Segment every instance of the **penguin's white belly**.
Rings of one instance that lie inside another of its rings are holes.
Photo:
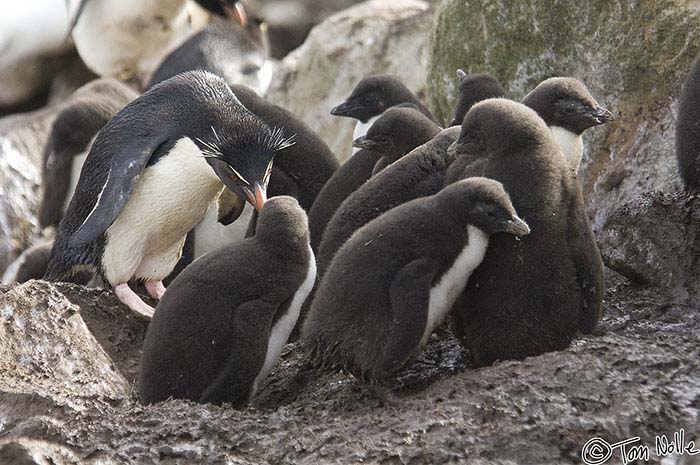
[[[469,277],[475,268],[483,261],[488,245],[488,236],[481,230],[469,224],[468,229],[468,243],[456,258],[451,267],[443,275],[437,285],[430,289],[427,323],[420,345],[424,345],[431,334],[442,322],[449,312],[457,298],[461,294],[465,287]]]
[[[581,135],[578,135],[564,128],[556,126],[550,126],[550,129],[554,137],[561,149],[563,154],[573,169],[577,174],[583,155],[583,144]]]
[[[262,368],[257,377],[255,378],[251,392],[251,396],[255,394],[261,381],[269,374],[276,363],[298,319],[302,305],[308,296],[312,289],[316,278],[316,263],[314,253],[309,245],[309,267],[306,278],[296,292],[292,300],[286,313],[275,323],[270,332],[265,360]]]
[[[153,70],[167,53],[186,39],[191,32],[187,23],[188,17],[185,0],[162,0],[154,1],[132,0],[92,0],[87,3],[73,33],[73,38],[81,58],[90,69],[101,76],[122,77],[136,75],[143,76]]]
[[[179,257],[184,237],[202,218],[223,186],[192,140],[182,137],[172,149],[155,164],[145,169],[127,204],[107,232],[102,264],[107,280],[114,285],[130,279],[143,261],[152,262],[162,255],[164,260],[173,261],[173,248],[179,247],[175,263]]]
[[[353,141],[360,137],[365,136],[370,128],[373,124],[381,115],[379,115],[370,119],[365,123],[358,121],[356,122],[353,133]],[[360,149],[353,147],[353,154],[360,150]]]
[[[82,168],[87,157],[89,150],[88,146],[88,150],[84,152],[73,157],[71,168],[71,175],[69,183],[69,187],[64,203],[63,209],[64,214],[75,192]]]
[[[207,211],[203,220],[195,227],[195,238],[194,257],[197,258],[211,251],[221,247],[244,239],[248,228],[249,223],[254,211],[253,207],[246,203],[243,212],[238,219],[228,226],[223,225],[217,221],[217,206],[213,203]]]

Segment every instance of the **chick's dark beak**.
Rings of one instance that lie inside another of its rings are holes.
[[[530,229],[528,225],[520,218],[516,215],[509,220],[507,220],[504,226],[503,231],[507,233],[516,235],[517,236],[522,236],[530,234]]]
[[[597,106],[590,111],[589,116],[598,124],[604,124],[615,120],[615,117],[613,113],[603,107]]]
[[[259,212],[261,211],[264,205],[267,200],[266,190],[259,182],[255,182],[253,191],[246,187],[244,189],[247,199],[255,208]]]
[[[374,150],[377,146],[376,142],[370,139],[365,136],[361,136],[353,141],[353,147],[361,149]]]
[[[352,101],[346,101],[331,109],[330,114],[334,116],[349,117],[353,117],[354,112],[358,109],[358,105]]]

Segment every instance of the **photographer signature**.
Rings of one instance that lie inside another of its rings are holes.
[[[599,437],[593,437],[583,447],[580,455],[585,465],[601,465],[607,462],[617,451],[624,465],[636,460],[641,461],[650,461],[651,448],[640,443],[640,437],[634,437],[611,444]],[[669,438],[665,435],[656,436],[654,451],[657,457],[665,457],[673,454],[682,455],[695,455],[700,454],[700,449],[696,448],[694,440],[686,442],[684,429],[680,429]]]

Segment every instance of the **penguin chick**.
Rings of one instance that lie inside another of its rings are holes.
[[[233,204],[242,207],[246,200],[260,210],[266,199],[266,190],[275,153],[291,143],[245,108],[222,79],[204,71],[193,71],[178,75],[154,87],[129,104],[109,121],[99,133],[89,152],[74,195],[58,230],[56,241],[51,253],[45,278],[50,281],[68,280],[81,268],[99,272],[113,288],[118,298],[138,313],[148,317],[153,311],[126,284],[131,279],[144,279],[147,291],[155,298],[160,298],[165,290],[162,281],[172,270],[180,257],[186,234],[203,218],[210,205],[225,186],[241,200]]]
[[[303,328],[303,339],[320,365],[347,367],[357,376],[369,380],[382,380],[397,371],[414,355],[449,312],[456,297],[460,294],[473,270],[478,266],[487,250],[490,234],[501,232],[520,236],[530,233],[527,224],[518,217],[503,186],[495,181],[483,178],[471,178],[451,185],[433,196],[413,200],[387,212],[359,229],[340,249],[322,280]]]
[[[421,155],[417,156],[405,165],[402,164],[381,180],[374,180],[367,185],[360,188],[364,193],[358,194],[343,207],[343,211],[335,219],[332,215],[340,209],[338,205],[325,220],[321,235],[325,236],[325,231],[332,223],[331,232],[321,239],[324,243],[324,250],[318,245],[316,249],[319,253],[319,268],[322,272],[335,251],[357,229],[367,222],[399,204],[417,197],[436,193],[442,186],[445,171],[452,161],[447,159],[447,147],[458,138],[459,130],[444,131],[449,140],[442,138],[434,144],[430,144]],[[460,90],[455,119],[461,121],[463,117],[462,111],[466,112],[474,103],[496,95],[502,95],[504,91],[495,79],[485,74],[467,75],[462,70],[458,70],[459,86]],[[315,220],[312,210],[310,221],[313,245]],[[350,195],[344,197],[349,200]]]
[[[458,102],[455,109],[455,116],[448,126],[460,126],[466,114],[473,105],[483,100],[491,98],[505,97],[506,93],[499,82],[492,75],[485,73],[471,74],[467,74],[461,69],[457,69],[458,85]]]
[[[17,283],[23,283],[32,279],[40,279],[43,277],[51,248],[54,243],[51,241],[44,241],[33,245],[21,253],[17,259],[15,259],[5,271],[2,277],[2,284],[7,285]]]
[[[376,153],[380,156],[373,168],[373,176],[420,145],[434,137],[441,130],[437,125],[418,111],[413,104],[401,104],[388,109],[372,126],[367,135],[354,142],[363,149],[351,158],[346,164],[352,162],[352,160],[363,152]],[[310,231],[312,240],[312,247],[319,247],[326,225],[323,221],[329,213],[323,203],[315,202],[309,214]],[[308,304],[302,308],[302,315],[300,322],[304,320],[305,316],[308,312]],[[324,269],[329,261],[330,253],[323,259]],[[292,336],[297,336],[298,330]]]
[[[682,180],[687,190],[693,193],[700,193],[700,55],[694,61],[682,89],[679,102],[678,115],[676,131],[676,155]]]
[[[409,107],[399,105],[388,109],[378,118],[370,128],[366,135],[357,139],[352,143],[358,148],[371,150],[381,155],[372,170],[373,176],[408,153],[415,148],[433,138],[442,129],[413,106]]]
[[[453,160],[448,158],[447,150],[452,143],[457,140],[460,131],[457,126],[443,130],[431,139],[371,178],[343,202],[329,221],[318,249],[317,259],[319,270],[319,278],[323,275],[336,252],[351,235],[361,227],[390,209],[416,198],[434,195],[443,187],[446,171]]]
[[[42,197],[40,202],[38,218],[40,227],[58,226],[75,189],[90,143],[99,130],[123,107],[139,95],[127,86],[112,78],[104,78],[92,81],[75,91],[69,101],[58,114],[52,125],[42,157]]]
[[[381,137],[383,141],[388,141],[389,145],[383,153],[367,147],[374,144],[363,136],[355,140],[357,147],[366,144],[366,148],[361,148],[336,171],[323,187],[309,212],[309,218],[312,248],[317,252],[326,228],[335,212],[345,199],[354,192],[372,176],[391,163],[431,138],[430,134],[437,133],[432,129],[439,128],[432,120],[426,117],[420,112],[422,119],[415,117],[415,112],[419,112],[419,107],[412,103],[405,102],[392,106],[390,110],[396,108],[413,109],[414,113],[402,112],[398,113],[390,112],[393,116],[381,124],[381,129],[376,129],[377,143]],[[416,127],[417,133],[406,133],[400,125],[403,118],[407,118]],[[371,126],[377,125],[382,119],[381,115]],[[378,143],[373,146],[379,149],[382,144]]]
[[[606,109],[600,106],[581,82],[573,78],[556,77],[544,80],[539,85],[523,98],[522,103],[536,111],[549,127],[567,160],[574,171],[578,173],[583,154],[582,133],[590,127],[607,123],[614,120],[614,115]]]
[[[286,196],[271,198],[261,211],[255,236],[205,255],[184,270],[172,283],[157,307],[144,340],[139,387],[142,402],[151,404],[171,398],[188,399],[198,402],[220,404],[228,401],[236,408],[243,407],[259,388],[261,382],[272,370],[298,317],[300,308],[312,287],[315,279],[315,262],[309,243],[306,215],[295,199]]]
[[[353,141],[365,135],[367,131],[374,121],[378,117],[387,109],[401,103],[411,103],[417,106],[424,115],[437,123],[433,115],[407,87],[394,76],[386,74],[365,76],[356,86],[346,101],[331,109],[331,115],[354,118],[358,121],[353,131]]]
[[[567,347],[577,331],[591,332],[601,315],[604,286],[602,260],[586,214],[580,187],[548,128],[540,117],[524,105],[506,99],[490,99],[475,105],[464,118],[459,139],[449,150],[457,156],[467,156],[475,160],[462,171],[462,177],[483,176],[502,182],[520,216],[528,222],[533,233],[520,241],[506,235],[495,235],[480,266],[475,270],[453,309],[455,330],[477,365],[486,365],[498,360],[517,359]]]
[[[182,72],[198,69],[206,70],[221,77],[230,85],[243,84],[262,94],[266,94],[272,79],[272,63],[268,60],[269,54],[266,48],[267,39],[264,31],[256,36],[250,34],[240,25],[215,17],[207,27],[190,38],[167,56],[153,74],[147,87],[150,87]]]

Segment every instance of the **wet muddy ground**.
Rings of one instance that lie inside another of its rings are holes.
[[[298,347],[292,343],[250,407],[242,411],[175,400],[148,407],[140,405],[133,394],[125,399],[83,398],[71,406],[58,404],[49,397],[21,395],[1,385],[0,418],[5,417],[0,433],[0,458],[26,459],[40,450],[55,463],[251,463],[299,464],[334,463],[429,464],[446,463],[510,463],[529,464],[580,463],[581,448],[587,440],[597,435],[612,443],[635,435],[653,450],[655,436],[685,428],[688,436],[695,434],[700,406],[700,309],[668,302],[658,291],[637,286],[611,273],[605,302],[606,316],[595,334],[578,338],[569,349],[519,361],[501,362],[487,368],[471,369],[462,349],[446,327],[433,336],[424,353],[383,389],[365,386],[346,373],[317,374],[307,367]],[[124,317],[124,311],[110,293],[60,285],[60,290],[82,308],[83,319],[126,378],[133,382],[138,368],[138,347],[145,331],[145,322]]]

